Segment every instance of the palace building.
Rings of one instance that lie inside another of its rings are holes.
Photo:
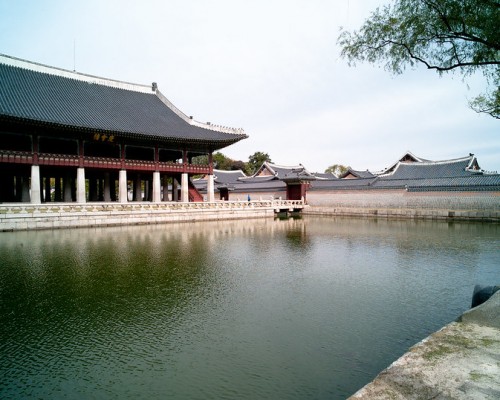
[[[224,171],[214,170],[215,189],[221,199],[240,200],[247,198],[256,199],[274,199],[303,200],[308,206],[303,213],[326,215],[387,216],[421,218],[454,218],[498,221],[500,217],[500,174],[481,169],[475,154],[453,159],[434,161],[418,157],[408,151],[382,171],[356,170],[349,167],[342,175],[336,176],[331,173],[311,173],[303,165],[285,166],[264,162],[254,175],[248,177],[241,171]],[[193,181],[203,194],[208,188],[208,178],[204,177]]]
[[[206,200],[214,202],[214,187],[212,153],[248,137],[243,130],[198,122],[181,112],[160,92],[156,83],[149,86],[127,83],[47,66],[0,54],[0,203],[13,202],[28,202],[34,204],[54,202],[112,202],[149,201],[153,202],[172,201],[203,201],[203,197],[192,183],[191,176],[203,174],[207,176]],[[192,158],[204,154],[209,163],[202,165],[193,163]]]

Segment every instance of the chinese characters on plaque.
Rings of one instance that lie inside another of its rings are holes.
[[[113,143],[115,142],[115,135],[110,135],[102,133],[94,133],[92,137],[94,141],[98,141],[102,142]]]

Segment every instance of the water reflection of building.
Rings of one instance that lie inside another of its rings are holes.
[[[206,174],[208,178],[207,200],[214,201],[212,153],[247,137],[243,130],[213,125],[209,122],[200,123],[185,115],[167,100],[154,82],[151,86],[131,84],[46,66],[6,56],[0,55],[0,180],[0,202],[55,202],[118,201],[122,203],[129,201],[202,201],[203,199],[192,183],[190,177],[196,174]],[[197,156],[206,156],[205,165],[193,164],[192,159]]]

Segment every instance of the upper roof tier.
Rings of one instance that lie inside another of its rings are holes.
[[[247,137],[243,129],[229,128],[195,121],[184,114],[165,98],[154,83],[150,86],[138,85],[79,73],[38,64],[0,54],[0,119],[40,124],[72,130],[95,131],[104,131],[131,137],[197,144],[202,144],[213,150],[220,149]]]

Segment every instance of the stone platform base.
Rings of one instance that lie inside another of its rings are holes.
[[[302,201],[272,200],[274,201],[257,201],[198,203],[97,203],[57,203],[37,205],[25,204],[0,204],[0,231],[11,231],[85,227],[148,224],[157,224],[173,222],[179,222],[257,218],[274,217],[275,213],[283,209],[298,210],[305,206]]]

